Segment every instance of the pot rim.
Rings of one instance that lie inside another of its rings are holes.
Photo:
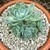
[[[39,4],[35,2],[31,1],[27,1],[23,0],[19,1],[20,0],[14,0],[16,1],[12,1],[6,4],[0,8],[0,14],[9,6],[15,4],[17,2],[24,2],[30,4],[30,3],[35,4],[35,6],[42,10],[45,14],[46,15],[49,22],[50,24],[50,15],[48,11],[43,7]],[[48,50],[48,49],[46,46],[46,45],[49,47],[49,45],[46,44],[48,44],[49,44],[50,40],[50,39],[49,35],[47,41],[44,45],[44,48],[43,46],[40,50]],[[45,47],[46,47],[46,49],[44,49]],[[50,33],[50,32],[49,31],[49,33]]]

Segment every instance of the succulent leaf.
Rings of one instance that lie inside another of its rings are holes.
[[[44,31],[46,27],[44,22],[41,20],[39,20],[37,24],[38,27],[41,33],[45,34],[45,31]]]

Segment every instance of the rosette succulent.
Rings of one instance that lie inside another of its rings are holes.
[[[35,6],[34,4],[28,4],[30,5],[23,3],[16,3],[15,5],[11,6],[10,7],[7,12],[7,15],[4,16],[6,16],[5,21],[7,25],[8,25],[10,30],[12,30],[12,31],[16,37],[17,37],[24,40],[28,40],[32,38],[36,38],[34,39],[38,38],[38,34],[39,30],[41,33],[45,33],[43,30],[45,26],[43,25],[46,24],[42,22],[41,17],[41,13],[38,11],[36,11]]]

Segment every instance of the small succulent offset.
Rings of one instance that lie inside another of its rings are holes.
[[[28,5],[24,3],[23,3],[19,2],[21,3],[17,3],[13,6],[10,6],[9,10],[7,12],[6,19],[5,20],[7,25],[8,23],[9,29],[11,29],[15,36],[21,38],[19,39],[28,40],[32,38],[38,38],[38,32],[41,31],[39,32],[44,33],[43,29],[44,29],[45,26],[43,25],[46,24],[42,22],[41,17],[41,13],[38,11],[36,11],[35,6],[34,4],[30,4]]]

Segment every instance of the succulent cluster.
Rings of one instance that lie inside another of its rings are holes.
[[[30,4],[28,5],[24,3],[17,3],[13,6],[10,6],[10,7],[7,12],[7,15],[4,16],[6,16],[5,20],[6,24],[10,27],[8,28],[11,29],[15,36],[20,38],[24,40],[27,40],[31,38],[38,38],[38,32],[41,32],[42,34],[45,33],[43,30],[45,26],[44,27],[45,23],[44,24],[41,18],[41,13],[38,11],[36,11],[35,6],[34,4]]]

